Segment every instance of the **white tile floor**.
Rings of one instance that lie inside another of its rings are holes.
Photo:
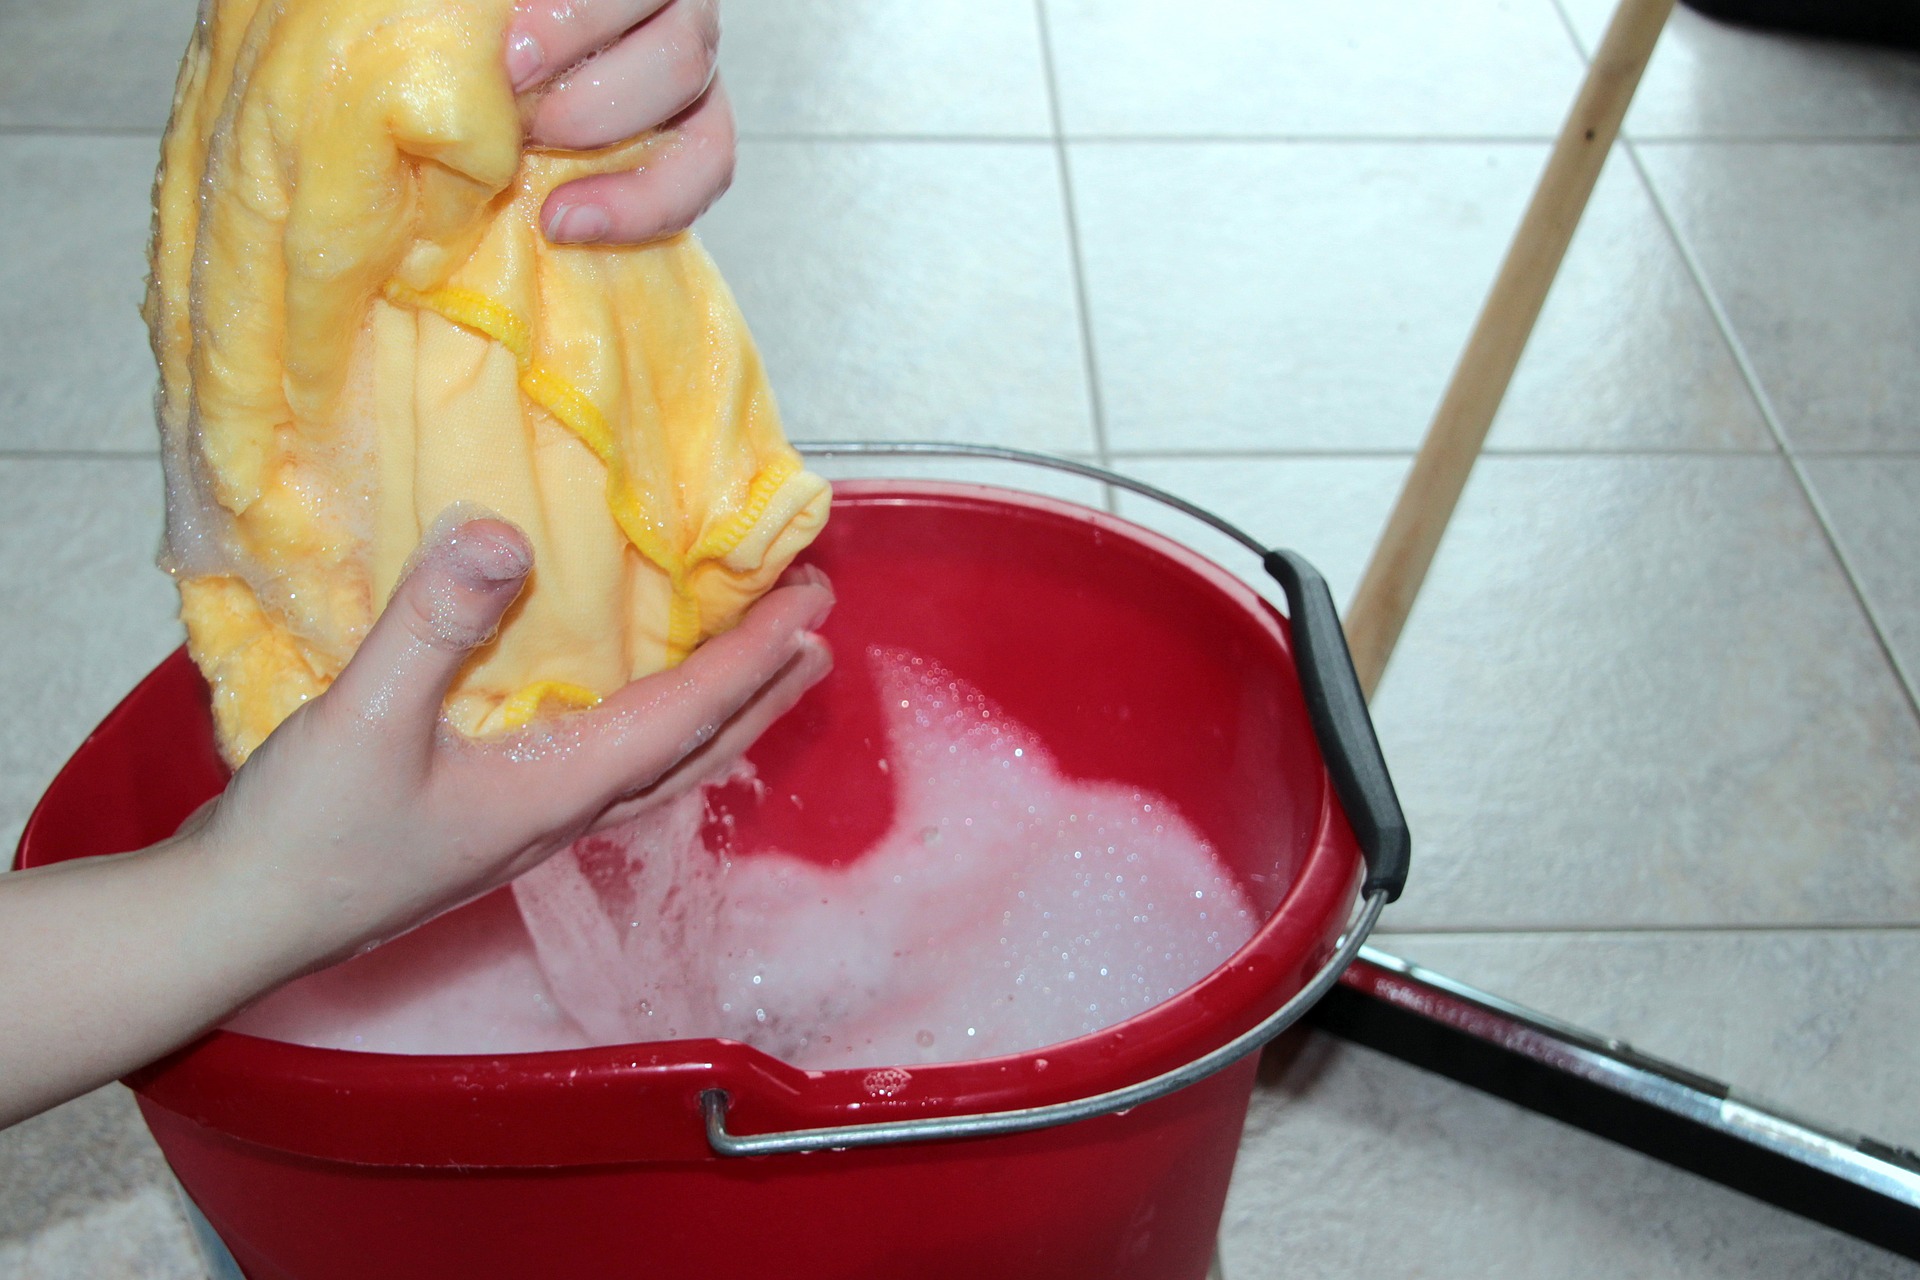
[[[1414,879],[1384,946],[1812,1113],[1917,1146],[1920,942],[1920,584],[1908,559],[1920,516],[1920,57],[1736,31],[1676,12],[1378,702],[1377,715],[1417,835]],[[1609,9],[1609,0],[1211,0],[1177,7],[1124,0],[727,0],[724,60],[745,133],[738,184],[705,225],[765,349],[796,438],[950,436],[1091,456],[1166,485],[1311,556],[1349,593]],[[121,692],[176,641],[168,585],[147,565],[160,517],[138,301],[146,185],[192,0],[75,0],[0,10],[0,529],[0,584],[15,605],[0,627],[0,830],[10,839],[56,766]],[[1912,1265],[1578,1133],[1336,1041],[1301,1037],[1259,1092],[1224,1230],[1229,1276],[1911,1276]],[[108,1091],[0,1135],[0,1274],[64,1277],[195,1275],[157,1160],[124,1098]]]

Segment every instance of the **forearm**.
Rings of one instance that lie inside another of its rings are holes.
[[[187,837],[135,853],[80,861],[0,877],[0,1128],[115,1078],[195,1038],[260,993],[293,976],[305,966],[269,922],[248,916],[227,873],[199,839]]]

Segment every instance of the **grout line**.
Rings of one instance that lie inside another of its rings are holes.
[[[1058,146],[1062,141],[1075,145],[1292,145],[1551,146],[1554,136],[1542,134],[1491,135],[1272,133],[1063,134],[1058,137],[1026,134],[956,133],[823,132],[742,130],[736,134],[739,141],[758,143],[877,144],[890,143],[923,144]],[[1731,136],[1663,134],[1632,137],[1633,142],[1650,147],[1693,145],[1778,146],[1920,146],[1920,135],[1759,135]],[[161,126],[0,123],[0,137],[141,138],[159,141],[163,133]]]
[[[1673,134],[1635,136],[1636,144],[1655,146],[1685,145],[1823,146],[1828,145],[1851,146],[1875,146],[1880,145],[1909,146],[1920,145],[1920,135],[1795,135],[1791,134],[1728,136]]]
[[[863,132],[829,133],[768,131],[741,131],[735,136],[742,142],[775,143],[868,144],[880,143],[1051,146],[1056,144],[1054,137],[1043,135],[988,134],[879,133]]]
[[[1900,447],[1872,448],[1818,447],[1795,449],[1795,454],[1803,459],[1843,461],[1897,460],[1902,461],[1920,458],[1920,447],[1901,446]]]
[[[1456,937],[1513,938],[1529,937],[1552,938],[1606,935],[1639,937],[1665,935],[1677,937],[1746,934],[1764,935],[1829,933],[1855,935],[1867,933],[1920,933],[1920,922],[1868,922],[1816,921],[1810,922],[1650,924],[1615,924],[1548,926],[1532,925],[1498,926],[1466,924],[1396,928],[1383,924],[1373,935],[1378,938]]]
[[[1847,145],[1900,144],[1920,144],[1920,135],[1910,134],[1880,135],[1825,135],[1773,134],[1729,135],[1666,133],[1648,135],[1627,130],[1623,120],[1620,142],[1687,145],[1711,144],[1760,145],[1831,144]],[[1578,55],[1587,63],[1591,63],[1592,51],[1585,43],[1565,6],[1564,0],[1550,0]]]
[[[1104,402],[1098,365],[1075,196],[1067,147],[1049,23],[1044,0],[1034,0],[1034,11],[1047,90],[1057,171],[1063,202],[1070,261],[1083,353],[1083,371],[1086,382],[1095,448],[1100,465],[1111,468],[1113,458],[1106,427]],[[1118,496],[1110,486],[1103,486],[1105,506],[1110,514],[1118,513]]]
[[[1297,449],[1221,448],[1121,448],[1111,451],[1115,460],[1155,461],[1160,460],[1205,460],[1370,459],[1390,459],[1405,460],[1414,457],[1415,448],[1411,445],[1402,448],[1362,449],[1326,449],[1304,448]]]
[[[0,461],[14,462],[58,461],[62,462],[85,461],[156,461],[159,457],[158,446],[150,449],[98,450],[48,449],[44,450],[0,448]]]
[[[1582,37],[1563,0],[1549,0],[1583,66],[1591,70],[1593,51]],[[1627,120],[1635,101],[1629,100],[1627,111],[1623,113],[1609,158],[1622,152],[1635,135],[1629,130]],[[1642,78],[1636,82],[1633,99],[1638,99],[1640,85],[1644,84],[1644,72],[1652,67],[1652,57],[1658,53],[1659,40],[1665,37],[1667,26],[1663,24],[1663,28],[1646,66],[1642,68]]]
[[[1616,148],[1625,153],[1665,229],[1702,296],[1773,439],[1779,456],[1785,461],[1869,625],[1875,641],[1902,686],[1911,710],[1920,718],[1920,680],[1902,664],[1834,528],[1832,520],[1804,468],[1801,455],[1789,446],[1775,405],[1706,272],[1643,161],[1639,148],[1646,143],[1687,145],[1714,144],[1912,144],[1920,138],[1756,136],[1723,138],[1695,135],[1670,135],[1646,140],[1628,133],[1624,123]],[[1551,0],[1576,48],[1587,61],[1591,59],[1562,0]],[[1827,456],[1822,452],[1808,451],[1814,456]]]
[[[1122,448],[1112,451],[1115,459],[1405,459],[1414,456],[1417,446],[1410,444],[1404,447],[1362,448],[1160,448],[1156,447]],[[1780,453],[1772,447],[1754,449],[1663,447],[1489,447],[1482,451],[1483,456],[1522,459],[1562,459],[1700,458],[1709,460],[1776,459]]]
[[[1285,132],[1228,134],[1212,133],[1061,133],[1060,137],[1020,134],[742,131],[737,135],[741,141],[833,143],[928,143],[1053,145],[1060,141],[1073,145],[1107,146],[1122,145],[1296,145],[1551,146],[1556,137],[1545,134],[1457,135],[1376,133],[1370,134],[1289,133]],[[1645,145],[1858,146],[1920,146],[1920,135],[1761,135],[1731,136],[1663,134],[1650,136],[1631,135],[1631,140]],[[12,130],[0,125],[0,132],[54,132],[34,126]]]
[[[1877,645],[1901,685],[1911,713],[1920,720],[1920,673],[1908,671],[1889,641],[1887,631],[1867,595],[1857,571],[1846,552],[1826,508],[1808,476],[1802,459],[1789,445],[1778,411],[1716,290],[1643,161],[1637,143],[1623,139],[1622,145],[1713,317],[1760,412],[1825,541],[1857,601]]]
[[[1551,146],[1556,137],[1546,134],[1458,135],[1420,134],[1345,134],[1298,132],[1253,132],[1234,134],[1205,133],[1113,134],[1063,134],[1064,141],[1076,145],[1166,145],[1213,144],[1382,145],[1541,146]]]
[[[736,136],[740,141],[830,143],[934,143],[1050,145],[1191,145],[1382,145],[1551,146],[1554,136],[1529,134],[1492,135],[1272,133],[1219,134],[1213,133],[1100,134],[1069,134],[1063,130],[1058,136],[1013,134],[762,131],[740,131]]]
[[[157,145],[163,134],[163,126],[23,124],[0,123],[0,137],[32,137],[38,135],[77,138],[97,137],[104,138],[122,138],[132,137],[152,139]]]
[[[885,143],[983,145],[1056,146],[1063,141],[1076,145],[1104,146],[1123,145],[1327,145],[1534,146],[1551,145],[1555,138],[1543,134],[1485,135],[1270,133],[1220,134],[1063,134],[1058,137],[1024,134],[958,133],[823,132],[742,130],[736,134],[738,141],[760,143],[877,144]],[[1635,138],[1642,145],[1775,145],[1920,146],[1920,135],[1781,135],[1721,136],[1676,134]],[[160,126],[78,125],[0,123],[0,137],[145,138],[158,142],[164,132]]]
[[[1509,446],[1491,446],[1483,450],[1484,455],[1532,458],[1555,458],[1578,457],[1609,458],[1660,457],[1718,459],[1762,458],[1773,459],[1780,455],[1776,447],[1754,448],[1721,448],[1674,446],[1557,448]]]
[[[1394,133],[1344,134],[1301,132],[1251,132],[1247,133],[1063,133],[1060,138],[1070,145],[1109,146],[1142,145],[1312,145],[1551,146],[1556,137],[1548,134],[1502,134],[1486,135]],[[747,142],[882,143],[886,142],[1051,145],[1057,140],[1048,136],[1020,134],[741,131],[737,137]],[[1920,135],[1815,135],[1779,134],[1727,136],[1683,134],[1627,135],[1623,128],[1622,137],[1650,147],[1695,145],[1764,146],[1920,146]],[[0,126],[0,132],[55,132],[54,128]]]
[[[1551,5],[1559,19],[1577,55],[1585,65],[1591,63],[1592,53],[1581,37],[1575,24],[1566,10],[1563,0],[1550,0]]]
[[[1718,448],[1675,446],[1558,448],[1509,446],[1490,446],[1481,452],[1486,456],[1521,458],[1611,458],[1615,459],[1650,458],[1747,459],[1755,458],[1774,459],[1780,455],[1776,448]]]

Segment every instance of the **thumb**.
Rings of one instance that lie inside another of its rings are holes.
[[[501,519],[484,518],[465,521],[437,537],[430,532],[390,601],[328,693],[364,717],[402,729],[432,732],[448,689],[472,652],[492,640],[499,622],[521,592],[532,567],[532,550],[523,532]]]

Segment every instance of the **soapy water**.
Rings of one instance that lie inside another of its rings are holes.
[[[1174,996],[1219,965],[1252,935],[1259,918],[1203,839],[1161,799],[1128,786],[1066,779],[1037,739],[970,686],[934,663],[899,651],[869,651],[887,720],[887,768],[896,788],[894,825],[877,845],[844,866],[708,846],[716,827],[706,794],[692,793],[613,832],[588,837],[516,882],[511,891],[525,930],[513,930],[503,895],[434,926],[464,928],[457,961],[411,937],[286,989],[235,1020],[234,1028],[303,1043],[389,1052],[505,1052],[706,1037],[740,1040],[803,1068],[861,1067],[963,1060],[1034,1049],[1109,1026]],[[730,781],[752,781],[741,765]]]

